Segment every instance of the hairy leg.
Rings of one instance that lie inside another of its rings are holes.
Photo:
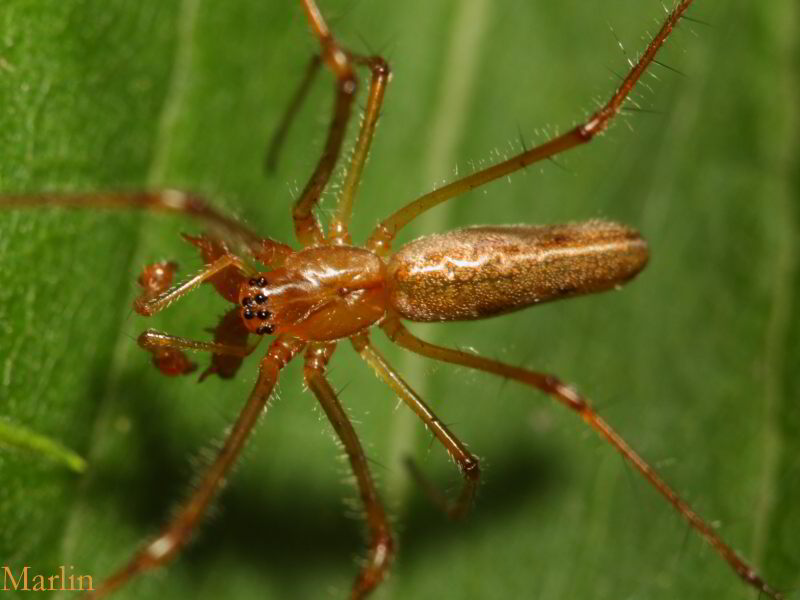
[[[366,596],[385,578],[393,555],[393,543],[388,522],[370,474],[365,454],[354,429],[331,386],[324,375],[326,366],[336,345],[317,343],[310,346],[306,352],[304,374],[308,387],[316,396],[344,447],[357,482],[371,537],[370,544],[369,557],[354,584],[351,599],[357,600]]]
[[[136,312],[144,316],[150,316],[164,309],[172,303],[193,290],[205,281],[209,280],[225,269],[232,266],[236,267],[246,274],[251,270],[237,257],[230,254],[225,254],[206,267],[197,274],[176,287],[152,297],[146,293],[136,299],[133,306]]]
[[[432,500],[443,507],[449,516],[456,518],[464,517],[471,506],[480,478],[479,461],[446,426],[388,363],[370,342],[367,334],[362,334],[351,339],[353,346],[367,364],[371,366],[379,378],[387,384],[405,404],[415,412],[458,465],[464,478],[464,485],[460,494],[454,502],[449,502],[434,490],[411,462],[412,473]]]
[[[205,342],[171,335],[151,329],[148,329],[139,336],[137,343],[144,349],[150,351],[156,350],[162,348],[172,348],[192,351],[209,352],[216,354],[229,356],[246,357],[255,349],[255,346],[235,346],[209,342]],[[259,337],[259,340],[264,338]]]
[[[351,117],[352,107],[357,89],[357,82],[350,57],[338,44],[329,30],[322,16],[313,0],[301,0],[313,33],[320,43],[322,60],[336,77],[335,90],[336,95],[333,114],[323,152],[310,179],[293,207],[293,218],[296,237],[304,247],[322,243],[324,238],[321,228],[314,215],[313,210],[330,178],[339,156],[348,123]]]
[[[348,228],[352,213],[353,202],[359,185],[380,114],[385,91],[391,76],[389,65],[384,59],[378,56],[370,57],[360,57],[356,56],[352,59],[358,64],[362,64],[370,68],[372,75],[366,109],[353,153],[352,158],[338,202],[337,211],[332,221],[329,233],[331,238],[342,243],[351,243]]]
[[[657,53],[694,0],[680,0],[638,61],[632,68],[609,101],[587,120],[564,134],[502,162],[482,170],[437,189],[411,202],[380,223],[373,232],[367,242],[368,248],[384,255],[388,253],[396,233],[419,215],[443,202],[524,168],[534,163],[553,156],[572,148],[590,142],[597,134],[606,130],[613,119],[620,111],[633,88],[654,60]]]
[[[674,508],[714,549],[744,581],[774,600],[780,600],[782,595],[761,578],[752,567],[721,539],[712,526],[696,513],[658,474],[642,457],[638,455],[616,431],[598,415],[585,398],[572,388],[551,375],[516,367],[475,355],[439,346],[423,341],[409,332],[396,316],[390,316],[381,326],[391,340],[410,351],[440,361],[464,366],[513,380],[546,393],[575,412],[621,454]]]
[[[199,341],[167,334],[149,328],[141,334],[137,340],[139,346],[152,354],[154,365],[165,375],[172,376],[188,374],[196,370],[196,364],[188,360],[183,351],[208,352],[220,356],[227,356],[243,358],[249,355],[257,347],[257,343],[252,346],[237,346],[226,344]],[[264,338],[259,336],[258,341]]]
[[[212,228],[242,243],[249,249],[262,248],[262,238],[241,223],[215,209],[199,196],[178,190],[164,190],[124,193],[101,193],[45,194],[22,196],[0,196],[0,208],[22,208],[56,206],[79,208],[139,209],[160,212],[180,214],[197,219]]]
[[[133,577],[170,561],[189,540],[194,529],[202,519],[210,502],[223,483],[226,475],[236,460],[265,407],[276,382],[280,371],[305,345],[303,341],[279,336],[272,344],[261,362],[257,382],[215,461],[206,472],[199,486],[157,538],[136,553],[129,563],[103,582],[96,590],[87,596],[93,600],[104,597],[129,581]]]

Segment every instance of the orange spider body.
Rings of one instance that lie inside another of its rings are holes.
[[[637,232],[625,226],[603,221],[590,221],[583,223],[548,226],[508,226],[474,227],[421,238],[405,246],[390,258],[388,265],[388,300],[392,309],[406,319],[417,322],[471,320],[516,311],[542,302],[610,289],[630,280],[646,265],[648,254],[646,243]]]
[[[516,311],[541,302],[610,289],[630,280],[647,264],[647,245],[637,232],[627,227],[605,221],[590,221],[585,223],[553,226],[504,226],[467,228],[440,235],[424,236],[406,245],[384,262],[381,257],[367,249],[349,246],[315,246],[289,255],[281,268],[246,279],[242,276],[238,294],[242,319],[249,332],[259,334],[285,333],[309,341],[330,341],[353,336],[372,327],[390,310],[411,321],[453,321],[475,319]]]
[[[242,306],[241,315],[246,327],[254,334],[284,333],[309,341],[328,341],[351,336],[370,327],[383,317],[386,311],[386,266],[379,256],[366,249],[348,246],[316,246],[291,254],[280,268],[266,273],[259,274],[243,282],[239,289],[239,302]]]

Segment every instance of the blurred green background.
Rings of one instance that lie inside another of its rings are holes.
[[[481,322],[411,327],[425,338],[561,375],[594,400],[603,415],[774,584],[789,591],[800,587],[800,446],[798,278],[799,10],[794,2],[697,2],[690,15],[708,24],[684,21],[659,58],[681,74],[656,66],[634,95],[645,112],[627,115],[593,144],[435,209],[408,229],[401,240],[469,224],[546,223],[604,217],[640,228],[653,249],[650,267],[626,289]],[[0,563],[45,574],[64,563],[100,579],[124,562],[144,538],[158,531],[239,409],[253,382],[255,359],[231,382],[163,379],[133,341],[146,326],[203,338],[225,306],[206,288],[149,321],[130,314],[136,276],[145,263],[177,258],[185,275],[201,266],[198,258],[176,233],[199,230],[192,222],[137,214],[43,210],[0,213],[0,419],[55,438],[89,458],[85,477],[19,449],[0,447]],[[265,145],[315,48],[297,1],[4,0],[0,19],[0,190],[6,193],[174,186],[199,190],[267,235],[292,242],[289,208],[319,155],[332,100],[330,76],[321,77],[292,132],[275,175],[263,175]],[[571,414],[540,394],[480,374],[419,360],[395,349],[377,332],[374,340],[415,388],[483,461],[485,476],[474,511],[465,522],[449,523],[411,486],[399,461],[412,453],[439,485],[455,491],[460,478],[442,450],[343,343],[330,375],[363,438],[398,535],[398,561],[375,599],[661,599],[756,598],[726,566],[620,458]],[[497,0],[377,2],[326,0],[320,5],[342,42],[361,52],[368,45],[387,56],[395,72],[356,208],[354,235],[361,243],[377,220],[434,186],[513,153],[572,125],[602,102],[665,14],[658,2]],[[171,566],[128,587],[116,598],[345,598],[363,548],[345,463],[295,364],[286,369],[277,397],[196,542]],[[335,204],[332,192],[321,208],[324,217]]]

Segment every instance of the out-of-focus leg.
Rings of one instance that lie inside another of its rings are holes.
[[[223,483],[226,475],[236,460],[265,407],[276,382],[280,371],[305,346],[304,342],[291,338],[279,337],[273,343],[261,362],[257,382],[215,461],[206,472],[198,487],[156,539],[149,543],[133,557],[130,562],[107,579],[93,592],[89,593],[88,597],[95,600],[106,596],[126,583],[133,577],[170,561],[188,541],[195,527],[202,519],[210,502]]]
[[[362,446],[352,425],[333,390],[324,375],[327,363],[336,345],[317,343],[311,345],[306,353],[304,373],[308,387],[316,396],[343,445],[356,479],[361,499],[365,509],[366,519],[370,534],[369,556],[354,584],[351,599],[358,600],[370,593],[385,577],[393,555],[393,543],[387,518],[373,482]]]

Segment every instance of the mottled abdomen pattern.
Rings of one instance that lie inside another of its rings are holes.
[[[606,290],[622,284],[636,275],[648,261],[647,244],[635,230],[616,223],[594,220],[582,223],[545,226],[483,226],[423,237],[404,246],[388,261],[389,304],[404,318],[419,322],[469,320],[515,311],[545,301]]]

